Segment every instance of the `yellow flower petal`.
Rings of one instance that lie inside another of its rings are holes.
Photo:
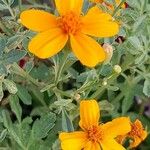
[[[99,122],[100,115],[100,111],[98,103],[94,100],[82,100],[80,104],[80,120],[79,124],[81,128],[86,129],[90,128],[92,126],[98,126]]]
[[[23,25],[32,30],[35,31],[39,32],[48,30],[49,29],[53,28],[57,26],[56,17],[53,15],[47,12],[40,10],[30,9],[32,10],[27,10],[22,12],[20,16],[21,22]]]
[[[118,144],[115,140],[108,138],[110,139],[106,139],[101,142],[101,146],[103,150],[127,150],[120,144]]]
[[[112,17],[110,17],[112,16],[106,13],[103,13],[100,9],[95,6],[96,7],[91,8],[87,14],[83,17],[82,18],[83,23],[82,32],[86,34],[98,37],[110,37],[116,35],[119,31],[119,27],[117,23],[113,21]]]
[[[138,137],[133,138],[135,139],[131,139],[130,146],[130,148],[135,148],[136,147],[142,142],[140,138]]]
[[[105,129],[105,134],[112,138],[114,138],[118,136],[119,135],[124,135],[129,132],[130,132],[131,128],[130,122],[129,118],[125,117],[119,117],[121,118],[117,118],[112,121],[107,123],[103,125],[104,131]]]
[[[58,28],[54,28],[56,29],[53,29],[40,33],[33,38],[30,42],[28,47],[30,52],[34,54],[40,58],[47,58],[52,56],[58,53],[65,45],[68,39],[68,36],[62,33],[62,30]]]
[[[87,140],[86,135],[84,132],[80,131],[75,131],[77,132],[67,133],[60,133],[59,138],[61,142],[61,146],[62,150],[81,150],[84,146]]]
[[[61,15],[65,15],[67,12],[72,11],[77,12],[75,13],[80,14],[81,12],[82,7],[83,3],[83,0],[63,0],[63,3],[62,0],[55,0],[56,7],[58,11]]]
[[[105,59],[105,53],[103,48],[95,41],[91,38],[83,34],[78,34],[74,36],[72,35],[70,40],[71,42],[71,46],[73,51],[78,59],[80,60],[82,64],[87,66],[89,67],[93,67],[99,63],[100,62],[104,61]]]
[[[101,150],[101,148],[99,144],[100,143],[95,142],[97,143],[90,141],[88,142],[87,142],[84,148],[84,150]]]

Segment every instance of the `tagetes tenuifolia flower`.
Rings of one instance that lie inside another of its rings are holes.
[[[82,150],[80,149],[87,150],[125,150],[125,149],[122,145],[117,143],[115,139],[118,135],[124,134],[128,133],[131,129],[130,121],[129,118],[125,117],[121,117],[113,120],[113,121],[105,123],[106,124],[99,123],[100,113],[100,109],[98,103],[94,100],[82,100],[80,104],[80,120],[79,124],[83,131],[77,131],[69,133],[64,132],[60,133],[59,137],[61,142],[61,146],[63,150]]]
[[[137,119],[133,124],[131,121],[130,125],[131,123],[131,131],[128,133],[124,135],[120,135],[115,139],[121,144],[123,144],[127,138],[130,139],[130,148],[134,148],[138,146],[140,143],[146,139],[148,133],[147,132],[143,127],[143,126],[140,120]]]
[[[131,123],[131,130],[128,134],[127,136],[132,139],[131,143],[130,144],[131,149],[132,148],[136,147],[143,141],[144,141],[147,136],[147,132],[144,128],[140,120],[137,119],[134,123]]]
[[[103,12],[98,8],[96,6],[90,9],[86,15],[81,15],[82,13],[81,11],[83,3],[83,0],[55,0],[56,6],[58,11],[60,15],[56,16],[45,11],[32,9],[28,10],[22,12],[20,17],[21,19],[21,23],[28,28],[34,31],[38,32],[38,35],[33,38],[30,42],[28,48],[30,52],[34,54],[40,58],[47,58],[52,56],[58,53],[66,44],[69,39],[73,51],[76,56],[81,62],[83,64],[90,67],[93,67],[100,62],[105,61],[105,53],[102,47],[93,39],[87,35],[98,37],[109,37],[113,36],[118,33],[119,27],[117,23],[113,21],[113,18],[108,14]]]

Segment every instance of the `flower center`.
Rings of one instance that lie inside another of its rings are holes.
[[[142,134],[142,129],[139,127],[133,124],[132,126],[131,124],[131,131],[129,132],[129,136],[135,137],[136,136],[140,138],[141,138]]]
[[[77,32],[81,30],[82,23],[81,20],[80,16],[75,13],[71,11],[62,16],[58,18],[58,24],[61,29],[66,33],[69,34],[73,34],[73,35],[77,33]]]
[[[102,140],[104,135],[104,133],[100,126],[94,126],[90,127],[87,131],[88,137],[88,139],[93,142],[98,142]]]

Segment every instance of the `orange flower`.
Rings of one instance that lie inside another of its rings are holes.
[[[56,54],[63,49],[69,39],[73,51],[76,56],[81,62],[84,65],[91,67],[93,67],[100,62],[105,61],[105,53],[102,47],[94,40],[89,36],[102,37],[109,37],[113,36],[118,33],[119,27],[117,23],[113,21],[113,18],[108,14],[103,12],[95,6],[95,7],[91,8],[85,16],[83,16],[81,11],[83,3],[83,0],[55,0],[56,6],[60,16],[55,16],[45,11],[32,9],[28,10],[22,12],[20,17],[21,19],[21,23],[28,28],[34,31],[38,32],[38,35],[33,38],[30,42],[28,48],[30,52],[41,58],[47,58],[52,56]]]
[[[142,141],[144,141],[147,136],[147,131],[145,131],[141,122],[137,119],[134,123],[130,123],[131,125],[131,131],[128,133],[124,135],[119,135],[116,139],[118,143],[123,144],[125,142],[126,138],[127,138],[131,139],[130,144],[130,148],[134,148],[138,146]]]
[[[131,129],[130,122],[129,118],[125,117],[121,117],[114,120],[105,124],[99,124],[100,112],[99,106],[97,102],[94,100],[82,100],[80,104],[80,120],[79,124],[83,131],[77,131],[69,133],[64,132],[60,133],[59,137],[61,142],[61,146],[63,150],[82,150],[80,149],[87,150],[102,150],[100,149],[107,150],[113,149],[118,150],[125,150],[125,148],[121,145],[116,142],[115,138],[119,135],[128,133]]]
[[[147,131],[145,131],[141,122],[137,119],[134,123],[131,123],[131,131],[128,133],[128,137],[132,139],[131,144],[130,142],[130,147],[133,148],[137,147],[144,139],[145,141],[145,139],[147,136]]]

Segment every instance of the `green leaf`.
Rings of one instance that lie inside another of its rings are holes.
[[[62,109],[62,130],[68,132],[74,131],[74,128],[71,120],[68,114],[65,109]]]
[[[48,114],[44,114],[43,117],[42,115],[40,119],[36,119],[36,120],[33,125],[32,130],[32,134],[35,139],[39,139],[44,138],[47,136],[49,131],[54,127],[56,119],[56,115],[53,113],[49,112]]]
[[[24,36],[22,35],[16,35],[14,36],[13,36],[8,39],[7,46],[9,50],[16,49],[20,43],[21,43],[24,38]]]
[[[103,76],[108,76],[112,73],[112,69],[113,70],[111,65],[107,64],[105,65],[103,65],[100,70],[99,73]]]
[[[11,109],[15,114],[19,122],[21,122],[22,110],[21,106],[20,105],[19,100],[17,95],[11,95],[9,98],[10,105]]]
[[[9,115],[8,111],[4,110],[2,110],[2,115],[4,126],[8,129],[12,129],[13,127],[12,121],[10,117],[10,113]]]
[[[147,96],[150,97],[150,79],[146,79],[144,83],[143,93]]]
[[[32,103],[32,97],[31,96],[26,88],[22,86],[17,84],[17,88],[18,90],[17,94],[20,99],[21,99],[23,103],[27,105],[31,105]]]
[[[3,90],[3,84],[1,80],[0,81],[0,101],[1,101],[4,95]]]
[[[0,64],[0,75],[6,75],[7,73],[7,68],[3,65],[5,64]]]
[[[5,138],[7,134],[7,129],[5,129],[1,132],[0,137],[0,143],[3,142],[3,141]]]
[[[5,39],[0,37],[0,57],[3,53],[6,45],[6,40]]]
[[[102,111],[112,112],[114,110],[114,106],[106,100],[102,100],[104,101],[100,101],[99,104]]]
[[[9,93],[14,94],[16,94],[18,90],[15,83],[13,81],[6,79],[3,80],[3,81],[6,87],[9,92]]]
[[[6,65],[7,64],[11,64],[15,62],[17,62],[23,58],[26,54],[27,52],[23,50],[19,50],[15,49],[17,50],[12,50],[6,54],[4,60]]]

